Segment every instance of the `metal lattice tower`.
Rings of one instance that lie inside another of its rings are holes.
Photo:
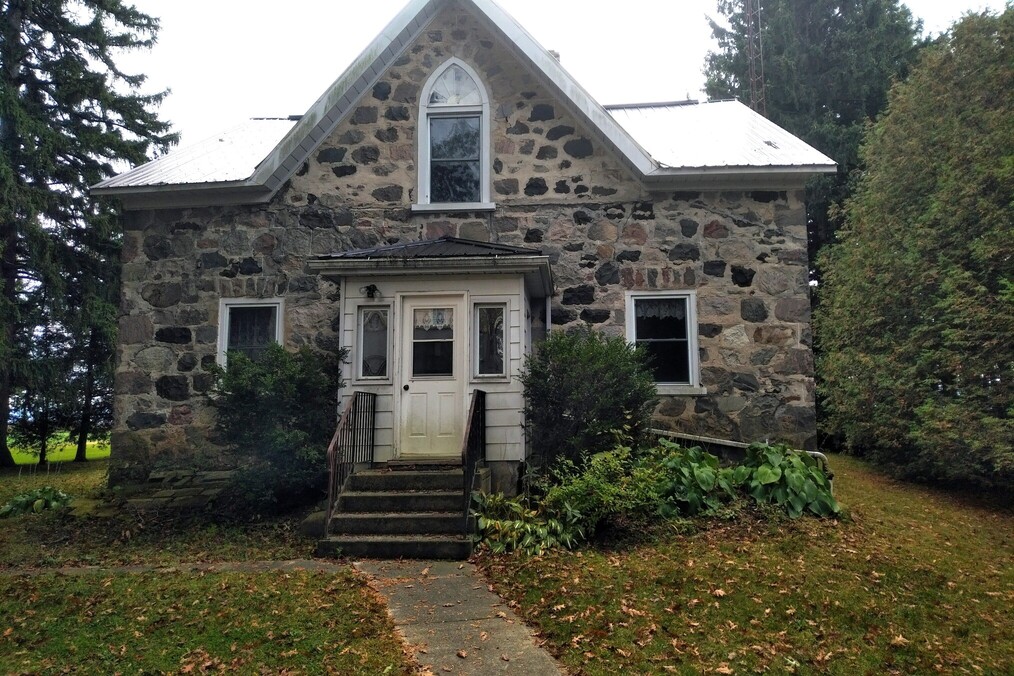
[[[746,54],[748,65],[748,73],[750,93],[750,107],[755,111],[766,117],[765,86],[764,80],[763,53],[761,33],[760,0],[744,0],[744,10],[747,28]]]

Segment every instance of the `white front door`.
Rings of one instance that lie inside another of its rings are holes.
[[[413,296],[403,298],[401,341],[401,363],[398,395],[400,399],[400,457],[405,458],[455,458],[459,456],[464,424],[464,396],[466,359],[467,322],[463,295],[445,296]]]

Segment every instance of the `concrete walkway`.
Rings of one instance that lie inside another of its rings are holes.
[[[471,564],[449,561],[367,561],[355,563],[357,569],[371,576],[373,585],[386,599],[395,624],[413,650],[418,663],[435,674],[473,675],[507,673],[529,676],[557,676],[563,673],[551,656],[536,644],[530,631],[499,597],[490,591],[482,577]]]

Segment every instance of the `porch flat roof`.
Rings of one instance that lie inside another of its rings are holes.
[[[541,256],[541,250],[459,238],[450,236],[443,236],[434,240],[425,240],[364,249],[339,252],[320,256],[320,259],[337,259],[420,258],[461,258],[511,256]]]

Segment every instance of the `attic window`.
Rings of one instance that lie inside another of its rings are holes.
[[[475,71],[460,59],[452,58],[437,68],[424,87],[421,99],[418,174],[419,172],[418,203],[414,208],[427,211],[482,210],[495,208],[490,202],[490,117],[488,96]]]

